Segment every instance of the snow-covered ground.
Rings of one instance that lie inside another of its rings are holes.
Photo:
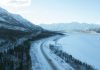
[[[30,53],[31,58],[32,62],[32,70],[74,70],[70,65],[65,62],[60,58],[53,53],[51,51],[49,48],[49,44],[53,43],[55,41],[52,41],[56,38],[59,38],[57,37],[52,37],[45,39],[36,41],[32,43]]]
[[[30,52],[31,59],[32,63],[32,70],[50,70],[51,69],[49,65],[45,59],[42,53],[41,54],[40,46],[42,43],[42,41],[36,41],[35,43],[33,42],[31,46],[32,46]]]
[[[74,70],[72,67],[59,57],[51,51],[49,47],[51,43],[52,45],[54,41],[50,41],[50,39],[48,42],[47,40],[43,46],[43,49],[45,53],[49,59],[52,63],[53,64],[55,65],[56,69],[53,70]]]
[[[57,42],[59,43],[63,46],[62,49],[64,51],[68,53],[69,54],[70,54],[77,59],[82,60],[80,61],[86,62],[86,63],[91,65],[98,69],[99,70],[100,70],[100,34],[99,33],[95,34],[97,33],[93,34],[95,33],[83,33],[78,32],[74,33],[67,33],[68,36],[64,37]]]

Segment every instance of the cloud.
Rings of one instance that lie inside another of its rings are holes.
[[[5,6],[16,7],[20,7],[27,6],[31,5],[31,0],[1,0],[3,1],[0,0],[0,6]]]

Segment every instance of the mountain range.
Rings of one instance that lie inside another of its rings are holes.
[[[40,26],[48,30],[57,31],[66,31],[64,32],[68,31],[67,32],[71,31],[75,31],[86,32],[93,32],[100,33],[100,25],[95,24],[81,23],[77,22],[74,22],[70,23],[62,23],[48,24],[40,24]]]

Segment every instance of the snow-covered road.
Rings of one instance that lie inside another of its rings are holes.
[[[32,43],[30,52],[32,63],[32,70],[74,70],[71,66],[66,63],[60,58],[51,52],[49,48],[49,44],[55,42],[53,41],[57,39],[61,36],[52,36],[54,37],[47,38],[40,40],[36,41]]]
[[[46,60],[52,69],[53,70],[58,70],[57,66],[53,63],[52,59],[49,58],[45,52],[44,46],[45,42],[45,41],[41,44],[40,49],[41,47],[41,51]]]

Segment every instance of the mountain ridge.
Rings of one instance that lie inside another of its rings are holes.
[[[47,30],[58,31],[81,31],[79,32],[83,31],[82,32],[88,31],[87,32],[91,31],[92,33],[92,31],[98,33],[100,33],[100,25],[95,24],[81,23],[75,22],[71,22],[73,23],[65,23],[51,24],[40,24],[41,27],[47,29]]]

